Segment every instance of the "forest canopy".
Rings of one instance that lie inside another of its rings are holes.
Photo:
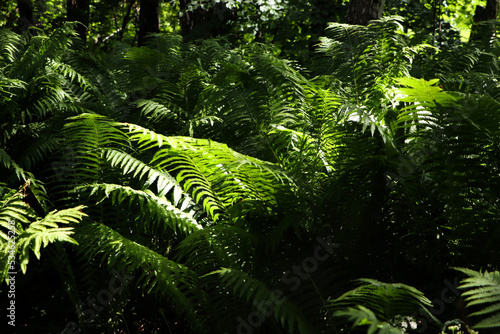
[[[3,310],[1,333],[333,333],[423,333],[444,334],[497,333],[500,325],[500,89],[498,1],[417,0],[250,0],[242,1],[78,0],[56,1],[20,0],[0,2],[0,303]]]

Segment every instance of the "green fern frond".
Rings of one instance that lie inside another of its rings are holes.
[[[24,182],[31,178],[31,179],[35,179],[32,173],[26,171],[17,164],[9,155],[6,151],[0,148],[0,162],[5,168],[9,169],[13,169],[18,179],[19,180]]]
[[[72,227],[59,227],[59,224],[71,225],[79,222],[87,215],[81,211],[86,207],[82,206],[78,206],[73,208],[58,211],[56,210],[52,211],[43,218],[29,224],[27,228],[22,231],[16,240],[16,245],[18,250],[21,269],[26,274],[30,251],[31,250],[39,260],[41,255],[40,250],[49,244],[58,241],[78,244],[71,236],[74,232]]]
[[[173,201],[174,205],[178,205],[182,198],[180,195],[182,191],[174,177],[169,174],[154,168],[124,152],[111,149],[107,149],[105,152],[105,157],[107,161],[109,161],[112,167],[117,167],[122,169],[124,175],[131,173],[133,178],[141,179],[146,177],[148,185],[153,185],[156,181],[157,185],[157,191],[160,196],[165,195],[173,189],[174,196]]]
[[[185,261],[186,264],[200,275],[203,275],[223,267],[237,267],[241,265],[243,251],[250,255],[254,253],[255,246],[258,242],[258,238],[253,234],[246,230],[236,226],[227,224],[212,225],[196,231],[195,231],[182,240],[179,244],[175,257],[176,259]]]
[[[360,279],[358,280],[362,285],[347,292],[336,299],[329,302],[327,309],[334,311],[345,308],[353,307],[358,305],[366,308],[373,312],[375,318],[383,322],[393,323],[396,318],[400,316],[413,316],[416,314],[422,314],[439,324],[439,322],[427,308],[432,306],[431,300],[425,297],[423,293],[413,287],[399,283],[385,283],[371,279]],[[356,319],[358,317],[355,310]]]
[[[136,101],[137,107],[141,109],[141,113],[150,121],[154,123],[160,122],[170,118],[174,118],[178,115],[164,105],[160,103],[150,100],[141,99]]]
[[[131,133],[130,140],[137,141],[142,149],[169,147],[160,150],[155,154],[151,163],[157,168],[164,169],[171,174],[176,175],[176,179],[198,204],[202,206],[216,220],[220,212],[225,212],[226,208],[241,199],[257,200],[272,206],[276,201],[274,195],[277,189],[269,184],[274,180],[284,184],[291,181],[284,171],[275,165],[264,161],[241,154],[230,149],[227,145],[204,139],[197,139],[186,137],[167,137],[136,125],[125,124]]]
[[[19,46],[22,42],[21,36],[13,32],[9,29],[0,29],[0,64],[3,65],[14,62],[16,60],[16,56],[19,51]]]
[[[330,38],[320,38],[319,51],[332,58],[332,75],[343,81],[350,88],[347,94],[358,103],[362,101],[367,101],[369,106],[379,110],[384,104],[384,92],[392,85],[394,77],[408,76],[412,61],[418,53],[425,49],[424,47],[409,47],[402,24],[402,18],[397,16],[388,16],[378,20],[372,20],[368,27],[335,23],[331,23],[327,27]]]
[[[178,315],[186,318],[193,330],[201,332],[203,321],[203,296],[199,293],[197,277],[190,269],[159,254],[147,247],[126,238],[105,225],[95,223],[81,227],[76,239],[87,258],[100,258],[108,267],[112,268],[125,266],[130,273],[139,273],[139,277],[136,278],[137,286],[145,294],[153,294],[159,299],[173,304]]]
[[[370,309],[360,305],[354,308],[350,307],[344,310],[340,310],[333,313],[333,316],[338,317],[347,318],[348,321],[352,323],[352,328],[358,327],[362,327],[369,326],[366,333],[369,334],[401,334],[405,333],[400,327],[396,327],[392,325],[387,322],[379,320],[375,314]]]
[[[497,271],[493,272],[479,272],[464,268],[454,268],[468,275],[469,277],[462,280],[459,288],[468,290],[461,295],[466,296],[467,306],[489,305],[478,311],[471,314],[471,316],[489,316],[473,326],[475,328],[493,328],[500,327],[500,272]]]
[[[17,78],[29,83],[32,78],[36,77],[41,74],[47,64],[48,61],[53,60],[59,61],[65,54],[73,43],[72,37],[76,35],[75,29],[76,22],[66,22],[65,24],[53,31],[50,36],[35,36],[31,38],[27,47],[21,57],[16,60],[9,69],[9,73],[14,73],[19,74]]]
[[[15,231],[16,235],[19,235],[20,229],[22,224],[28,224],[33,217],[33,213],[22,199],[22,194],[10,189],[10,191],[3,194],[3,197],[0,202],[0,225],[3,229],[0,229],[0,240],[4,243],[10,240],[6,231],[9,231],[12,227],[10,222],[15,222]],[[8,189],[2,187],[3,190]]]
[[[458,99],[457,97],[449,93],[443,91],[441,87],[435,86],[439,83],[439,79],[433,79],[428,81],[423,79],[418,79],[410,77],[395,78],[395,81],[402,87],[394,89],[398,95],[399,94],[398,100],[404,102],[416,102],[421,105],[426,106],[437,106],[435,105],[448,106],[453,105]]]
[[[63,133],[66,138],[67,149],[72,156],[70,161],[74,164],[71,166],[70,175],[74,178],[79,178],[79,181],[83,183],[87,182],[90,183],[101,181],[102,176],[105,166],[104,150],[107,148],[125,148],[128,142],[126,135],[107,117],[96,114],[85,113],[69,118],[63,129]]]
[[[91,189],[90,196],[94,195],[98,193],[104,193],[105,197],[111,198],[113,204],[120,204],[125,201],[128,201],[130,207],[136,207],[135,204],[139,205],[141,215],[143,220],[149,221],[158,226],[158,230],[165,232],[166,225],[173,231],[180,233],[189,234],[203,227],[194,219],[193,214],[183,211],[183,206],[179,209],[173,205],[163,196],[157,196],[149,190],[137,190],[127,186],[112,184],[93,184],[91,185],[78,187],[77,189]]]
[[[85,100],[81,97],[83,97],[85,92],[90,91],[94,94],[99,91],[95,85],[87,79],[88,78],[77,71],[70,65],[63,62],[59,62],[52,60],[49,63],[50,68],[61,74],[63,77],[69,78],[70,82],[74,82],[76,84],[82,89],[82,93],[77,97],[79,101]]]

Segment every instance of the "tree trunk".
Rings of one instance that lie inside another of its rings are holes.
[[[348,10],[346,16],[346,22],[350,24],[363,25],[368,25],[369,21],[381,18],[383,14],[383,8],[386,0],[351,0],[349,4]]]
[[[496,20],[498,16],[499,10],[499,6],[500,0],[487,0],[486,8],[478,5],[475,12],[473,19],[475,23],[471,30],[470,41],[483,41],[486,46],[491,44],[491,40],[494,35],[495,37],[496,29],[495,24],[488,24],[483,22],[487,21]]]
[[[132,9],[136,2],[136,0],[131,0],[128,6],[126,11],[126,15],[124,16],[121,29],[118,34],[118,40],[121,41],[122,41],[125,30],[131,18],[131,15]]]
[[[77,27],[77,32],[79,36],[85,44],[87,39],[88,29],[90,18],[90,0],[67,0],[67,21],[77,21],[81,23]]]
[[[147,33],[160,33],[160,13],[159,0],[141,0],[140,3],[139,29],[138,40],[138,45],[140,46],[144,45],[147,39]]]
[[[188,10],[188,6],[191,2],[191,0],[180,0],[180,10],[182,14],[180,18],[181,33],[185,41],[200,39],[205,39],[222,35],[230,32],[229,21],[236,19],[237,13],[235,9],[227,8],[225,2],[218,2],[212,7],[206,9],[200,8],[196,8],[193,10]]]
[[[496,20],[498,15],[499,7],[499,0],[487,0],[486,8],[483,7],[478,5],[476,8],[475,14],[473,18],[475,23],[478,23],[482,21]]]
[[[18,0],[17,5],[19,13],[20,21],[20,29],[22,32],[26,31],[29,27],[34,26],[33,9],[33,8],[32,4],[30,0]]]

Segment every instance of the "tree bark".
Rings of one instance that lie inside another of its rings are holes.
[[[118,40],[121,41],[122,41],[125,30],[130,20],[131,16],[132,9],[136,2],[135,0],[131,0],[128,6],[126,11],[126,15],[124,16],[121,29],[118,34]]]
[[[499,12],[499,6],[500,0],[487,0],[486,8],[478,5],[476,8],[475,13],[473,19],[475,23],[471,30],[470,41],[480,41],[482,40],[485,44],[485,46],[490,44],[492,38],[496,32],[496,28],[494,24],[488,24],[482,23],[486,21],[496,20],[498,16]]]
[[[478,5],[475,12],[473,19],[475,23],[478,23],[482,21],[496,20],[498,15],[499,9],[499,4],[500,0],[487,0],[486,8],[483,7]]]
[[[349,4],[348,10],[346,16],[346,22],[350,24],[363,25],[368,25],[369,21],[381,18],[383,14],[383,10],[385,2],[385,0],[351,0]]]
[[[139,28],[138,41],[138,45],[140,46],[144,45],[147,39],[147,34],[152,33],[160,33],[160,11],[159,0],[141,0],[140,3]]]
[[[79,36],[85,44],[87,39],[89,22],[90,20],[90,0],[67,0],[67,21],[76,21],[80,22],[76,29]]]
[[[17,5],[19,13],[20,21],[20,30],[23,32],[30,28],[28,27],[34,26],[33,8],[32,4],[30,0],[18,0]]]

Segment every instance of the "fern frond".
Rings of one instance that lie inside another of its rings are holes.
[[[78,177],[81,182],[86,182],[91,183],[99,181],[102,176],[105,161],[103,156],[104,149],[109,148],[125,148],[128,140],[126,136],[121,130],[117,128],[115,123],[108,118],[97,114],[84,113],[70,118],[68,123],[63,127],[63,133],[66,137],[67,149],[71,150],[73,164],[71,172],[73,177]]]
[[[2,243],[8,242],[10,239],[6,232],[12,229],[11,221],[15,223],[14,230],[16,236],[19,234],[22,224],[28,224],[30,220],[34,216],[26,203],[22,199],[22,194],[11,189],[8,194],[6,192],[0,202],[0,225],[3,229],[0,229],[0,239]],[[2,188],[5,189],[9,188]]]
[[[439,324],[439,322],[427,308],[432,306],[431,300],[425,297],[423,293],[413,287],[399,283],[385,283],[370,279],[360,279],[358,280],[362,285],[347,292],[336,299],[329,302],[327,308],[333,311],[358,305],[369,309],[374,315],[376,319],[385,322],[393,323],[396,318],[400,316],[412,316],[416,314],[422,314]],[[344,311],[343,314],[346,315],[350,313]],[[358,315],[356,315],[355,319],[358,319]]]
[[[359,304],[356,308],[350,307],[344,310],[340,310],[333,313],[333,316],[338,317],[347,318],[348,321],[352,323],[352,328],[359,327],[369,326],[367,330],[367,334],[404,334],[404,332],[401,328],[393,326],[387,322],[379,320],[373,311]]]
[[[497,271],[493,272],[479,272],[464,268],[454,268],[468,275],[469,277],[462,280],[459,288],[468,290],[461,295],[466,296],[467,306],[489,305],[478,311],[471,314],[471,316],[489,316],[473,326],[475,328],[493,328],[500,327],[500,272]]]
[[[26,181],[31,178],[34,179],[34,177],[32,173],[26,171],[17,164],[9,155],[6,151],[0,148],[0,162],[5,168],[9,169],[13,169],[19,181]]]
[[[439,82],[438,78],[427,81],[423,79],[418,79],[410,77],[395,78],[396,83],[403,87],[395,89],[396,93],[400,94],[398,100],[404,102],[416,102],[421,105],[426,106],[437,106],[435,105],[448,106],[453,105],[458,99],[457,97],[448,93],[443,91],[440,87],[436,86]]]
[[[276,202],[275,196],[276,188],[270,185],[271,179],[283,184],[291,181],[284,171],[277,166],[273,164],[235,152],[223,144],[208,140],[185,137],[167,137],[133,124],[125,124],[131,133],[130,139],[138,142],[142,149],[169,147],[160,150],[155,154],[151,163],[157,168],[164,169],[171,174],[176,175],[176,179],[198,204],[202,206],[215,221],[220,214],[225,212],[227,207],[242,199],[260,201],[272,207]]]
[[[178,184],[174,177],[169,174],[154,168],[124,152],[111,149],[107,149],[105,152],[105,157],[107,161],[109,161],[112,167],[117,167],[122,169],[124,175],[131,173],[133,178],[141,179],[146,177],[148,185],[152,185],[157,181],[157,191],[160,196],[165,195],[174,189],[173,193],[175,194],[173,201],[174,205],[178,205],[181,200],[182,189],[176,184]]]
[[[258,238],[251,233],[237,226],[226,224],[220,224],[206,227],[202,229],[194,231],[180,242],[176,254],[175,258],[183,261],[200,275],[203,275],[223,267],[237,267],[241,265],[244,257],[244,252],[249,255],[254,254],[255,246],[258,242]]]
[[[163,196],[157,196],[149,190],[137,190],[127,186],[112,184],[92,184],[92,185],[76,187],[79,189],[91,189],[90,196],[94,195],[99,192],[104,193],[105,197],[111,198],[113,204],[120,204],[125,201],[128,201],[130,207],[136,207],[135,204],[139,204],[140,214],[144,220],[154,222],[153,224],[158,226],[158,230],[165,232],[166,225],[174,232],[188,234],[202,228],[200,224],[195,220],[192,214],[184,212],[182,207],[179,209],[173,205]]]
[[[10,63],[14,62],[16,60],[16,56],[19,51],[19,46],[22,42],[21,36],[13,32],[9,29],[0,29],[0,64],[4,65]]]
[[[253,301],[254,305],[271,301],[274,305],[274,318],[281,323],[281,325],[288,328],[289,332],[293,332],[296,330],[300,333],[313,333],[312,325],[304,316],[298,307],[281,295],[277,299],[274,295],[275,291],[268,288],[266,284],[260,280],[256,279],[245,273],[236,269],[223,268],[212,272],[206,275],[218,275],[226,286],[233,288],[234,293],[247,302]]]
[[[59,224],[74,224],[79,222],[87,215],[81,211],[86,207],[82,206],[78,206],[73,208],[58,211],[56,210],[52,211],[43,218],[29,224],[27,228],[22,231],[16,240],[16,244],[19,254],[20,265],[23,273],[26,273],[30,250],[34,253],[39,260],[41,255],[40,250],[49,244],[58,241],[78,244],[71,236],[74,232],[72,227],[59,227]]]
[[[198,289],[198,283],[196,275],[188,268],[167,258],[140,244],[124,237],[112,229],[102,224],[93,223],[80,228],[76,239],[87,258],[100,258],[108,267],[113,268],[117,267],[121,268],[126,267],[128,272],[140,274],[136,279],[137,287],[142,290],[144,294],[153,294],[160,300],[172,303],[178,316],[186,318],[193,330],[202,332],[203,324],[203,298]]]
[[[160,103],[150,100],[141,99],[136,101],[137,107],[141,109],[141,113],[149,120],[154,123],[162,121],[166,118],[173,118],[177,116],[175,113],[164,105]]]

